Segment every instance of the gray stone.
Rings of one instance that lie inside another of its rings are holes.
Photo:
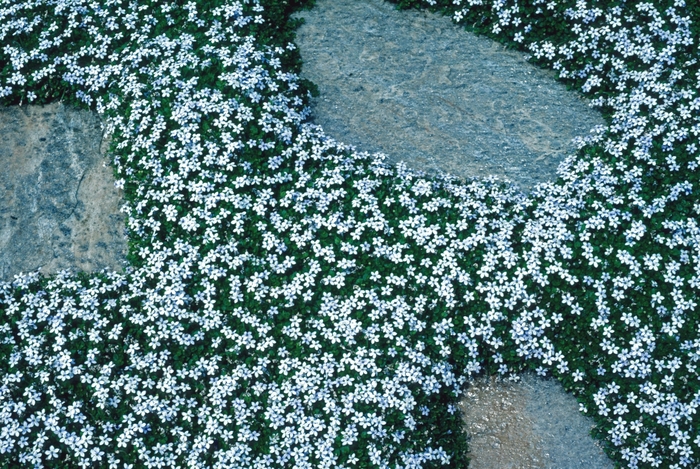
[[[614,465],[605,454],[599,444],[588,435],[594,425],[593,420],[579,413],[577,400],[565,392],[562,386],[551,378],[541,378],[529,372],[520,376],[520,382],[512,382],[489,377],[481,377],[469,382],[460,404],[463,415],[465,436],[469,439],[470,469],[613,469]]]
[[[0,280],[10,281],[16,273],[38,270],[46,277],[64,269],[92,272],[105,268],[119,271],[123,270],[127,245],[124,229],[124,217],[118,212],[122,194],[114,186],[113,172],[106,156],[107,139],[103,139],[100,120],[94,112],[74,109],[56,103],[44,106],[14,106],[0,109],[0,167]]]
[[[434,172],[445,171],[459,177],[481,177],[492,175],[512,180],[526,192],[537,183],[555,179],[557,167],[564,157],[576,151],[572,138],[587,135],[594,126],[606,124],[600,114],[588,106],[587,101],[555,81],[555,72],[540,69],[528,63],[523,53],[505,49],[497,42],[466,32],[449,18],[425,11],[397,11],[395,5],[382,0],[318,0],[313,10],[295,13],[294,17],[305,18],[305,23],[297,31],[297,42],[303,61],[302,76],[318,85],[320,96],[311,101],[311,122],[320,125],[327,135],[360,151],[383,152],[392,163],[403,159],[409,167]]]

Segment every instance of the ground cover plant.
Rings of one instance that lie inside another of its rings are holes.
[[[130,261],[124,272],[26,274],[0,286],[0,463],[4,467],[242,467],[356,468],[466,467],[466,448],[456,404],[466,380],[480,373],[510,375],[528,369],[555,376],[597,422],[596,433],[613,459],[623,467],[697,467],[699,455],[700,353],[697,298],[700,282],[700,231],[698,227],[698,138],[697,7],[681,1],[491,0],[399,1],[397,6],[441,9],[469,27],[530,51],[539,64],[552,67],[605,111],[609,125],[579,142],[579,150],[561,165],[557,182],[539,185],[529,197],[497,179],[460,181],[445,175],[433,178],[350,151],[305,122],[311,84],[300,81],[290,13],[311,3],[303,1],[4,1],[0,5],[0,93],[3,105],[61,100],[98,111],[111,134],[116,183],[124,189]]]

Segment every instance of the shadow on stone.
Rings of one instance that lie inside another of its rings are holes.
[[[0,167],[0,280],[9,281],[18,273],[39,270],[45,277],[64,269],[92,272],[106,268],[117,271],[123,271],[127,244],[124,229],[124,217],[118,212],[122,193],[115,188],[112,170],[106,155],[107,141],[103,141],[100,119],[95,113],[74,109],[57,103],[44,106],[28,106],[0,108]]]

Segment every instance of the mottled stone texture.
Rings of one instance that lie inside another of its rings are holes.
[[[0,252],[0,280],[10,281],[16,273],[38,270],[47,276],[64,269],[79,270],[91,272],[106,268],[122,271],[127,247],[123,217],[119,212],[121,193],[114,186],[113,174],[105,153],[107,143],[103,138],[99,117],[95,113],[71,108],[57,103],[44,106],[19,106],[0,108]]]
[[[577,400],[564,391],[562,386],[551,378],[542,378],[530,373],[521,375],[518,383],[499,380],[493,377],[482,377],[470,382],[460,403],[465,425],[464,431],[469,442],[471,461],[469,469],[612,469],[614,466],[602,449],[589,435],[594,422],[579,413]]]
[[[465,434],[469,441],[470,460],[470,469],[536,469],[543,468],[547,458],[544,451],[541,439],[533,430],[533,421],[526,411],[528,396],[521,384],[496,381],[492,378],[484,377],[471,382],[460,404],[465,425]]]
[[[525,54],[506,50],[497,42],[466,32],[447,17],[425,11],[397,11],[394,5],[382,0],[318,0],[314,9],[294,14],[306,20],[297,32],[297,42],[303,61],[302,76],[318,85],[320,96],[311,101],[312,122],[321,126],[327,135],[360,151],[385,153],[391,162],[404,160],[409,167],[434,172],[441,170],[460,177],[482,177],[493,175],[512,180],[527,192],[537,183],[555,179],[557,167],[564,157],[575,152],[574,137],[588,135],[593,126],[605,124],[603,118],[582,98],[555,81],[555,73],[537,68],[526,61]]]

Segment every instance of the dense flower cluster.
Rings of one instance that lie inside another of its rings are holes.
[[[295,44],[262,43],[268,13],[261,0],[226,1],[211,9],[197,3],[38,1],[3,3],[0,9],[0,36],[3,46],[0,94],[33,102],[50,83],[61,81],[86,105],[95,106],[111,136],[117,185],[125,189],[131,264],[123,273],[24,275],[0,286],[2,361],[0,365],[0,457],[38,468],[66,460],[79,467],[376,467],[417,468],[429,461],[452,465],[466,454],[455,403],[466,380],[482,371],[510,376],[527,368],[554,375],[581,400],[582,411],[594,414],[610,455],[632,467],[693,467],[700,457],[698,369],[700,341],[696,300],[700,283],[700,207],[691,196],[697,191],[698,79],[687,72],[694,42],[681,0],[665,10],[640,1],[602,10],[584,1],[532,1],[522,10],[515,0],[451,1],[456,22],[467,17],[471,8],[487,7],[495,32],[527,44],[534,57],[547,61],[565,79],[576,79],[597,105],[610,110],[611,124],[581,141],[579,151],[561,164],[558,182],[539,185],[530,198],[496,179],[461,181],[444,174],[436,178],[384,163],[380,155],[353,152],[305,121],[308,113],[297,75],[284,68]],[[528,39],[549,16],[566,23],[576,37],[564,45]]]

